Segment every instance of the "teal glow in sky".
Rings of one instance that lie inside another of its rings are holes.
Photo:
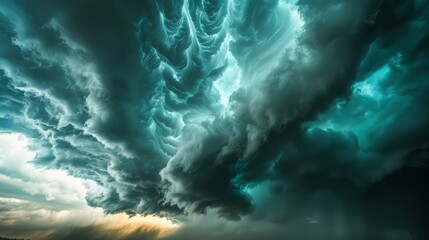
[[[42,239],[231,239],[390,239],[426,239],[428,163],[429,135],[429,58],[429,1],[309,0],[251,0],[105,1],[6,1],[0,2],[0,237]]]

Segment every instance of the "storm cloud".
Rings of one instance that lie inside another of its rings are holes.
[[[429,150],[429,80],[429,1],[314,0],[208,1],[43,1],[39,2],[27,1],[3,1],[0,6],[0,132],[5,133],[20,133],[28,139],[30,149],[37,154],[32,162],[37,168],[63,170],[71,176],[91,181],[85,197],[89,206],[102,208],[106,213],[157,214],[181,221],[189,215],[190,223],[170,238],[200,237],[198,218],[211,222],[236,220],[234,227],[224,229],[215,239],[259,238],[271,232],[273,240],[287,237],[345,239],[352,235],[358,238],[390,239],[395,234],[403,239],[424,239],[423,216],[417,212],[429,213],[423,200]],[[249,228],[262,222],[265,227],[260,234],[236,235],[235,228]],[[0,174],[13,178],[27,179],[24,171],[12,171],[6,166],[0,165]],[[409,197],[396,196],[392,188],[397,188]],[[373,213],[374,208],[387,212],[385,217]],[[401,206],[401,202],[407,203],[404,211],[393,211]],[[296,230],[283,231],[283,223]],[[406,219],[405,223],[389,219]]]

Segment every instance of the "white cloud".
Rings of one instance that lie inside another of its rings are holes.
[[[0,133],[0,235],[5,235],[13,237],[24,237],[34,239],[40,239],[62,230],[76,227],[93,226],[98,226],[103,229],[115,232],[120,236],[125,236],[133,234],[139,231],[155,231],[160,233],[161,235],[177,228],[178,225],[165,218],[154,216],[137,216],[130,218],[124,213],[106,216],[101,208],[93,208],[88,206],[85,201],[86,187],[94,187],[95,183],[75,178],[60,170],[38,168],[31,162],[37,154],[27,148],[29,142],[24,135],[16,133]]]
[[[0,137],[0,194],[5,195],[11,195],[16,198],[33,199],[31,198],[43,197],[47,202],[56,200],[55,205],[68,204],[86,206],[85,198],[86,190],[84,186],[84,180],[78,179],[70,176],[65,172],[61,170],[57,170],[38,168],[31,163],[36,154],[27,148],[28,141],[22,134],[14,133],[2,133]]]

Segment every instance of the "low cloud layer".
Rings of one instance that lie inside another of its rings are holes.
[[[423,193],[419,187],[411,190],[403,186],[422,186],[427,172],[429,115],[427,105],[429,88],[428,71],[429,1],[365,1],[317,0],[265,1],[103,1],[45,1],[41,4],[25,1],[5,1],[0,4],[0,132],[5,133],[20,133],[28,139],[31,150],[36,153],[33,164],[39,168],[60,170],[89,182],[85,199],[90,206],[103,208],[106,213],[153,214],[172,217],[181,222],[188,215],[208,213],[208,217],[189,217],[191,222],[172,238],[200,233],[191,219],[200,218],[215,222],[239,220],[219,238],[240,238],[235,230],[261,224],[274,233],[273,238],[298,237],[309,225],[313,226],[307,238],[345,239],[349,235],[388,240],[392,234],[420,240],[426,236],[421,225],[424,220],[415,210],[428,211],[418,199]],[[1,179],[18,178],[28,182],[25,168],[15,172],[6,161],[0,168]],[[19,196],[3,186],[0,197]],[[409,199],[396,196],[391,188],[400,188]],[[398,198],[409,204],[404,212],[396,209],[401,207]],[[283,224],[302,230],[283,231]],[[403,225],[388,218],[408,220]],[[374,214],[373,209],[390,212]],[[49,195],[43,188],[37,194]]]

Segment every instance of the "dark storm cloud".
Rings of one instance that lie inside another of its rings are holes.
[[[405,165],[425,166],[427,159],[429,114],[427,108],[428,74],[428,3],[424,1],[327,1],[305,0],[290,2],[268,1],[162,1],[121,3],[117,1],[46,1],[42,8],[37,2],[6,1],[2,4],[0,32],[1,103],[0,119],[2,131],[16,131],[38,140],[32,145],[38,154],[35,163],[42,166],[67,170],[71,175],[95,181],[99,186],[88,191],[87,198],[89,205],[102,207],[108,212],[180,213],[205,212],[213,208],[223,217],[234,219],[250,214],[248,222],[258,218],[280,223],[293,216],[304,217],[311,213],[311,204],[322,216],[327,213],[318,198],[344,206],[343,214],[346,222],[357,203],[350,194],[355,191],[365,196],[365,188]],[[277,220],[271,219],[270,194],[263,198],[254,190],[270,184],[274,202],[308,200],[308,212],[280,212]]]
[[[169,198],[180,204],[188,202],[187,206],[197,209],[206,205],[206,200],[218,206],[217,202],[235,203],[237,194],[242,197],[241,204],[245,206],[251,204],[250,198],[243,190],[250,182],[266,179],[272,162],[281,156],[283,151],[281,145],[285,143],[283,137],[271,136],[276,135],[286,136],[281,132],[292,131],[303,121],[310,119],[317,113],[328,106],[331,101],[347,92],[354,80],[358,65],[369,43],[367,29],[371,27],[367,22],[367,16],[372,6],[363,2],[353,2],[341,3],[334,1],[322,5],[310,2],[300,2],[299,6],[305,25],[297,41],[297,48],[288,51],[280,58],[279,65],[261,79],[242,79],[249,87],[242,87],[231,96],[232,117],[218,120],[202,129],[203,133],[186,138],[186,143],[168,163],[162,174],[172,185],[167,193]],[[254,22],[267,21],[275,21],[276,15],[264,13]],[[251,207],[239,208],[234,206],[236,217],[249,212]],[[261,32],[260,42],[271,41],[272,33]],[[223,171],[222,178],[218,174],[205,179],[209,174]],[[259,34],[257,28],[248,33],[251,39],[254,34]],[[254,9],[265,9],[271,13],[272,9],[263,5]],[[226,129],[230,129],[225,137],[217,138]],[[266,146],[260,151],[261,144]],[[239,61],[248,61],[239,57]],[[254,14],[249,14],[245,17],[254,16]],[[244,72],[244,76],[252,74]],[[220,213],[226,215],[221,208]],[[194,177],[199,181],[193,182]],[[198,178],[199,174],[205,178]],[[248,58],[254,57],[250,54]]]
[[[364,189],[356,187],[349,183],[342,181],[337,181],[336,188],[349,189],[349,195],[340,195],[332,189],[321,188],[311,191],[283,188],[280,192],[274,184],[263,184],[253,192],[257,206],[254,212],[240,221],[228,222],[220,221],[212,214],[208,216],[199,216],[165,239],[272,239],[387,239],[427,239],[426,225],[428,208],[425,204],[429,197],[425,192],[428,185],[428,169],[407,167],[387,176],[383,180]]]

